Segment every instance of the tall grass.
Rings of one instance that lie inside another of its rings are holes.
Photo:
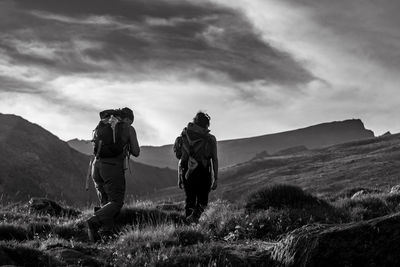
[[[305,192],[299,187],[291,185],[281,184],[277,184],[273,185],[270,185],[262,188],[249,195],[245,207],[246,211],[253,212],[259,210],[266,210],[270,208],[302,208],[308,206],[325,206],[328,204],[323,200],[319,199]]]
[[[78,218],[34,215],[23,209],[0,211],[5,217],[0,222],[0,252],[5,254],[5,264],[28,266],[31,261],[35,266],[54,266],[84,263],[88,265],[133,266],[267,266],[272,263],[267,250],[258,250],[259,244],[279,241],[283,236],[293,230],[308,224],[338,224],[346,222],[364,220],[400,211],[400,194],[369,194],[356,199],[342,197],[333,203],[305,192],[301,188],[289,185],[273,185],[261,189],[250,195],[244,205],[219,200],[211,203],[203,214],[198,225],[185,225],[184,220],[183,203],[153,203],[149,201],[132,203],[123,208],[116,221],[119,232],[116,238],[96,244],[89,243],[84,222],[91,214],[91,210],[84,210]]]

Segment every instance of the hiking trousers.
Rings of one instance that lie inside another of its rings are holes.
[[[94,162],[93,171],[92,175],[97,193],[100,201],[101,208],[94,213],[92,220],[100,224],[104,231],[112,231],[114,224],[114,219],[118,214],[123,206],[125,193],[125,186],[126,188],[123,161],[99,159]]]
[[[184,180],[184,188],[186,196],[185,203],[185,212],[186,217],[193,215],[199,219],[202,213],[208,205],[208,199],[211,188],[212,181],[210,167],[205,167],[200,163],[196,169],[191,173],[187,180]]]

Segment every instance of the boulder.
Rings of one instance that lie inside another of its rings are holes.
[[[392,187],[390,191],[390,194],[399,194],[400,192],[400,185],[396,185]]]
[[[295,230],[284,237],[277,243],[272,252],[272,257],[278,264],[278,266],[308,266],[306,267],[328,266],[400,266],[400,213],[381,217],[365,221],[339,225],[308,225]]]
[[[75,210],[70,208],[65,208],[60,205],[54,201],[46,198],[38,198],[34,197],[29,200],[28,205],[30,213],[34,213],[47,215],[54,216],[66,216],[75,217],[79,215],[80,215],[80,211]]]
[[[352,199],[356,199],[369,194],[370,193],[365,190],[361,190],[357,192],[353,194],[354,195],[350,198]]]

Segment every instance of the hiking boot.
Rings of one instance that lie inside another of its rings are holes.
[[[92,221],[94,220],[92,218],[86,221],[86,228],[87,226],[89,240],[92,242],[96,242],[100,240],[101,238],[98,232],[99,228],[99,224]]]

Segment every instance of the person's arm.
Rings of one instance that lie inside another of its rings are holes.
[[[132,127],[129,127],[130,150],[130,154],[131,154],[136,157],[138,157],[140,153],[140,148],[138,142],[136,133],[135,129],[131,126]]]
[[[212,183],[212,188],[214,191],[217,187],[218,175],[218,159],[217,146],[217,142],[215,137],[213,135],[212,140],[213,142],[212,157],[211,156],[213,170],[214,176],[213,185]]]

